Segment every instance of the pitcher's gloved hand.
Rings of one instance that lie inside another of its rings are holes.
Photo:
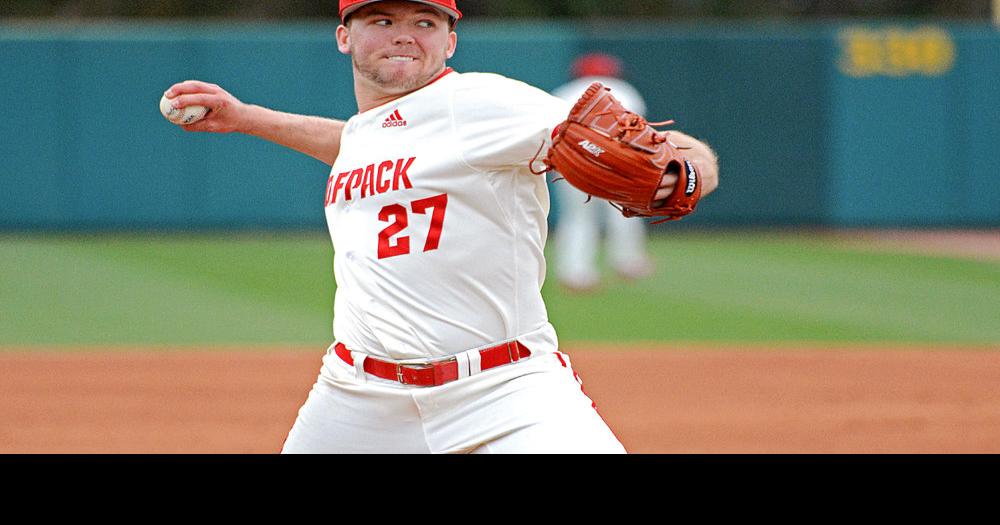
[[[702,193],[702,184],[694,164],[685,157],[684,151],[670,141],[669,132],[658,132],[641,116],[627,110],[602,84],[594,82],[572,109],[566,121],[560,125],[544,163],[548,168],[558,171],[567,182],[589,195],[607,200],[620,209],[625,216],[657,217],[663,221],[680,219],[694,210]],[[673,189],[667,196],[661,189],[664,183],[674,180]]]

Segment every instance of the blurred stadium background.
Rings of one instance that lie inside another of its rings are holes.
[[[460,7],[465,15],[470,17],[571,18],[605,18],[609,16],[629,17],[694,18],[718,17],[740,18],[884,17],[882,16],[984,19],[991,17],[993,0],[780,0],[639,0],[631,2],[612,2],[596,0],[464,0]],[[41,17],[166,17],[289,18],[316,17],[337,18],[337,2],[319,2],[303,0],[268,1],[264,0],[169,0],[147,1],[111,0],[13,0],[0,7],[0,16]]]
[[[463,0],[459,50],[451,65],[461,71],[494,71],[551,90],[569,79],[569,63],[581,51],[606,50],[624,58],[627,77],[646,96],[652,117],[674,118],[680,128],[707,140],[722,158],[722,186],[689,219],[652,228],[657,275],[641,283],[616,282],[591,297],[569,296],[548,283],[544,291],[553,322],[570,348],[598,342],[623,348],[641,344],[720,345],[789,348],[797,343],[955,346],[996,351],[1000,342],[1000,66],[999,1],[867,0],[647,0],[616,2],[597,0]],[[320,205],[328,169],[318,162],[249,137],[185,134],[158,115],[157,102],[168,85],[191,77],[218,83],[246,101],[288,111],[346,118],[355,112],[349,59],[335,50],[336,1],[224,1],[12,0],[0,4],[0,94],[5,102],[0,136],[0,353],[148,348],[281,347],[320,353],[329,342],[333,290],[330,246]],[[0,451],[21,449],[0,431]]]

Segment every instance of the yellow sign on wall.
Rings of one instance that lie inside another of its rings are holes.
[[[845,29],[840,33],[841,55],[839,62],[839,70],[845,75],[856,78],[878,76],[900,77],[915,76],[941,76],[951,71],[954,65],[957,53],[955,43],[948,32],[938,27],[926,26],[913,29],[894,27],[875,29],[857,27]]]

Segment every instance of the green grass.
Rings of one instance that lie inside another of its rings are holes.
[[[1000,343],[1000,263],[862,251],[801,236],[687,233],[656,238],[650,245],[659,267],[654,278],[637,283],[621,283],[610,277],[604,291],[589,296],[565,295],[550,276],[544,292],[551,319],[563,341],[711,341],[744,342],[799,341],[949,343]],[[321,345],[329,343],[332,317],[332,249],[325,235],[273,235],[203,236],[147,235],[76,237],[0,237],[0,345],[199,344],[279,343]]]
[[[0,344],[139,344],[320,343],[330,338],[332,315],[332,249],[328,240],[318,235],[261,237],[103,236],[84,238],[0,238]]]
[[[820,240],[796,236],[704,234],[660,238],[651,247],[659,266],[653,279],[631,284],[621,283],[595,296],[565,296],[556,286],[546,286],[551,319],[566,339],[603,341],[660,340],[755,342],[784,341],[812,341],[1000,343],[1000,263],[865,251],[836,246]]]

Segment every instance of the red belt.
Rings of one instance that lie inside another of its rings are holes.
[[[437,386],[459,379],[459,366],[456,358],[422,364],[403,364],[367,357],[363,366],[365,372],[380,378],[399,382],[406,385],[421,386]],[[514,362],[531,355],[529,349],[516,340],[480,350],[480,370],[482,371]],[[335,353],[348,364],[353,366],[354,362],[350,350],[339,342],[335,347]]]

